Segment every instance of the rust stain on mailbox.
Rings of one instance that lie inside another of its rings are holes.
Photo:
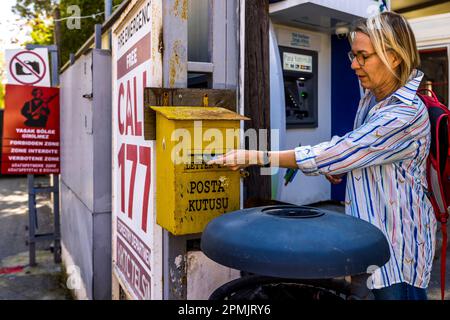
[[[157,210],[157,223],[175,235],[182,235],[202,232],[208,222],[214,218],[224,213],[240,209],[240,173],[217,165],[208,165],[207,161],[214,155],[221,154],[239,147],[239,137],[240,121],[249,119],[227,109],[214,107],[150,107],[156,112],[157,148],[157,188],[156,192]],[[214,140],[207,131],[215,133]]]

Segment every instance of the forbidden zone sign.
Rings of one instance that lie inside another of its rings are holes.
[[[7,84],[6,89],[5,108],[3,128],[1,174],[60,174],[60,138],[59,121],[60,117],[59,108],[59,88],[12,85]]]
[[[5,54],[7,70],[7,76],[8,84],[25,85],[32,85],[50,87],[50,78],[48,52],[47,48],[37,48],[39,49],[29,50],[18,49],[12,50],[6,50]]]

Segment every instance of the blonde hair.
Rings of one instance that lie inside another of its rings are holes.
[[[379,14],[357,22],[352,37],[358,31],[364,33],[369,37],[376,52],[382,61],[388,68],[396,78],[398,83],[398,87],[404,86],[407,82],[413,70],[419,67],[420,63],[420,56],[418,52],[414,34],[409,24],[405,18],[399,14],[392,12],[384,12]],[[395,70],[392,69],[388,61],[387,51],[392,51],[402,61]],[[354,40],[351,37],[350,41]]]

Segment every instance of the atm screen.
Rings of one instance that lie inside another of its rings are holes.
[[[308,72],[313,72],[313,57],[308,55],[297,54],[289,52],[284,52],[283,57],[283,68],[285,71]]]

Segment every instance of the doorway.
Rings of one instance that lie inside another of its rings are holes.
[[[449,105],[449,83],[448,81],[449,73],[448,47],[441,47],[439,48],[424,49],[419,51],[421,60],[421,64],[420,68],[425,74],[421,87],[432,90],[435,92],[439,100],[447,106]]]

